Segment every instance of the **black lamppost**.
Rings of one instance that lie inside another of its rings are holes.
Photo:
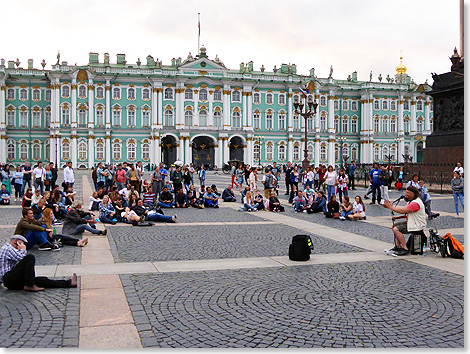
[[[258,149],[258,167],[257,165],[258,169],[260,165],[261,149],[261,145],[262,141],[264,138],[264,136],[254,136],[255,141],[258,141],[258,145],[257,143]]]
[[[340,136],[338,139],[340,143],[339,142],[340,154],[339,162],[340,164],[340,168],[342,168],[343,162],[343,161],[346,162],[346,160],[344,160],[343,151],[343,145],[346,140],[346,137]],[[347,155],[346,158],[348,158]]]
[[[312,117],[316,114],[317,106],[318,108],[318,103],[312,100],[312,96],[310,95],[307,97],[302,91],[300,101],[294,101],[295,113],[301,115],[305,120],[305,140],[304,159],[302,162],[302,170],[307,171],[310,164],[308,157],[308,145],[307,128],[308,118]]]
[[[400,142],[404,139],[398,137],[393,140],[395,141],[397,148],[397,163],[399,163],[398,159],[399,153],[399,146]]]

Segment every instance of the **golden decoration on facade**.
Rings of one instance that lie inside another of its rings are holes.
[[[400,75],[401,74],[406,74],[407,68],[407,67],[403,65],[402,61],[403,57],[401,55],[400,59],[400,63],[398,67],[396,67],[396,73]]]

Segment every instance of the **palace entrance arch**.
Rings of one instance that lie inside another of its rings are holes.
[[[199,167],[203,164],[205,168],[213,168],[215,161],[215,145],[214,140],[206,136],[200,136],[193,139],[192,144],[192,161],[195,167]]]

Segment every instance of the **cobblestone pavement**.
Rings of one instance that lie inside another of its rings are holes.
[[[144,347],[217,347],[221,348],[244,347],[348,347],[464,347],[463,300],[464,278],[404,261],[383,261],[306,267],[182,273],[177,274],[120,276]]]
[[[113,255],[116,262],[132,262],[207,259],[240,258],[275,256],[286,255],[293,235],[306,233],[291,227],[276,224],[260,225],[239,225],[191,226],[166,225],[155,226],[151,228],[133,227],[131,233],[129,227],[108,227],[110,244]],[[331,240],[317,235],[311,235],[316,254],[360,252],[362,249]],[[221,213],[223,209],[218,209]]]

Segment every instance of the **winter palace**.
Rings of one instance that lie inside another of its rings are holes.
[[[19,61],[0,61],[0,161],[15,164],[27,161],[49,160],[61,164],[70,160],[74,167],[89,168],[98,162],[143,161],[150,163],[181,161],[220,167],[227,161],[237,159],[252,165],[291,161],[300,163],[303,158],[305,122],[307,124],[309,159],[316,165],[322,163],[337,165],[342,161],[355,160],[359,163],[386,162],[390,159],[394,163],[403,162],[403,155],[412,157],[412,162],[420,162],[427,137],[433,130],[433,105],[431,97],[425,94],[432,89],[427,83],[417,84],[409,77],[401,59],[395,75],[373,78],[370,72],[370,81],[358,81],[356,71],[344,79],[333,78],[333,67],[328,78],[318,78],[312,68],[307,76],[299,74],[295,64],[282,64],[279,68],[255,70],[253,62],[241,63],[239,69],[228,69],[218,57],[211,60],[202,46],[198,55],[174,59],[167,65],[149,55],[145,62],[127,63],[124,54],[118,54],[114,64],[106,52],[101,62],[98,53],[89,53],[89,64],[79,66],[57,61],[51,70],[35,68],[32,60],[28,60],[26,69]],[[319,105],[315,116],[307,120],[295,113],[293,102],[300,99],[300,86],[313,88],[308,92]]]

